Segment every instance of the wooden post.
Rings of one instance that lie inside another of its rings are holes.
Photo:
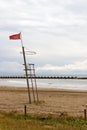
[[[37,88],[36,78],[35,74],[34,63],[33,65],[34,76],[35,86],[36,90],[37,102],[38,104],[39,100]]]
[[[29,102],[31,105],[31,98],[30,93],[30,89],[28,77],[27,66],[26,60],[24,47],[23,44],[21,32],[20,31],[20,36],[22,49],[24,62],[25,69],[26,79],[27,83],[28,93]]]
[[[31,65],[33,64],[28,64],[29,66],[30,72],[30,76],[32,87],[33,97],[35,103],[35,97],[34,86],[32,76],[32,66]]]
[[[27,66],[25,54],[24,47],[22,46],[23,55],[24,61],[25,71],[27,84],[28,92],[29,102],[31,105],[31,101],[30,90],[28,77]]]
[[[24,107],[24,115],[26,116],[27,113],[26,108],[26,104]]]
[[[86,109],[84,109],[84,118],[86,121],[87,116],[86,118]]]

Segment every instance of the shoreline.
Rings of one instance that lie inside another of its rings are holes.
[[[37,87],[40,89],[49,89],[47,88],[52,89],[56,89],[54,90],[58,89],[59,91],[59,89],[64,90],[68,90],[73,91],[71,90],[78,91],[87,91],[87,80],[79,80],[81,81],[75,80],[70,79],[72,80],[67,79],[69,80],[66,79],[62,80],[63,79],[58,80],[52,79],[54,80],[46,79],[48,80],[44,79],[42,80],[37,80]],[[10,87],[8,86],[13,87],[19,87],[17,88],[23,87],[21,88],[25,87],[26,89],[27,85],[25,80],[19,80],[21,79],[13,80],[15,79],[11,80],[13,79],[7,80],[9,79],[5,80],[0,80],[0,86],[4,86],[3,87],[5,86]]]
[[[87,90],[83,90],[73,89],[64,89],[58,88],[54,88],[44,87],[46,88],[42,87],[43,88],[39,87],[37,89],[38,91],[42,91],[53,92],[51,91],[56,92],[67,92],[80,93],[87,93]],[[27,86],[18,87],[16,86],[0,86],[0,91],[3,90],[4,91],[5,90],[9,91],[10,90],[15,90],[13,91],[18,90],[23,90],[27,91]],[[30,91],[32,91],[32,88],[30,88]],[[35,90],[35,89],[34,88],[34,90]]]

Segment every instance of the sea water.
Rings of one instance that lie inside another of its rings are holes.
[[[38,89],[39,88],[51,88],[64,89],[68,89],[71,90],[69,89],[74,90],[87,90],[87,79],[36,79]],[[6,86],[9,87],[7,86],[16,87],[27,87],[26,79],[0,79],[0,86]],[[31,84],[30,85],[31,87]]]

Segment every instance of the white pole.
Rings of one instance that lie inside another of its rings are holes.
[[[23,43],[21,31],[20,33],[21,45],[23,48]]]

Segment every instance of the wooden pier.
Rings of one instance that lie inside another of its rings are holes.
[[[72,76],[36,76],[31,78],[40,79],[87,79],[87,77],[80,77],[74,76],[76,77]],[[27,76],[0,76],[0,79],[25,79],[26,77]],[[27,77],[29,78],[30,78],[32,77]]]

